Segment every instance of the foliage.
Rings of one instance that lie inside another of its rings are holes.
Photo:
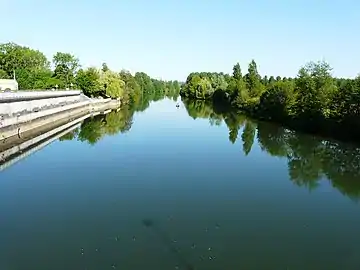
[[[10,79],[10,77],[6,71],[2,69],[0,69],[0,79]]]
[[[92,67],[91,68],[85,69],[80,69],[77,74],[76,79],[76,85],[82,90],[85,95],[90,96],[97,96],[102,90],[101,91],[100,80],[100,74],[96,68]]]
[[[100,76],[100,81],[99,79],[100,84],[103,88],[108,96],[118,98],[124,95],[125,82],[121,80],[120,76],[118,73],[108,70],[105,72],[101,71]]]
[[[53,57],[53,63],[55,67],[54,73],[54,77],[63,81],[66,87],[70,87],[70,83],[71,84],[75,83],[75,77],[78,70],[80,66],[79,61],[74,55],[67,53],[57,52]]]
[[[232,108],[228,109],[218,109],[216,102],[183,98],[185,107],[192,118],[203,118],[208,119],[211,125],[215,120],[217,125],[225,123],[229,131],[229,143],[234,144],[239,143],[242,147],[243,155],[250,155],[255,139],[261,149],[270,155],[287,160],[289,179],[296,185],[304,187],[310,190],[317,188],[320,182],[325,179],[329,179],[333,187],[337,189],[343,194],[356,201],[360,201],[360,148],[348,143],[343,143],[333,140],[325,140],[321,137],[308,135],[288,129],[282,126],[273,123],[262,121],[257,122],[237,112]],[[285,81],[281,80],[275,84],[279,84]]]
[[[259,105],[259,111],[262,117],[267,119],[281,121],[293,114],[292,112],[295,100],[294,87],[294,83],[291,81],[276,81],[276,82],[268,86],[267,90],[261,95]]]
[[[110,70],[106,63],[102,63],[101,69],[93,67],[87,68],[81,68],[79,60],[76,56],[69,53],[57,52],[52,59],[54,70],[50,70],[50,64],[44,54],[39,51],[12,43],[0,44],[0,79],[8,79],[13,78],[15,72],[20,90],[44,89],[63,89],[70,88],[81,89],[85,95],[94,97],[104,95],[114,98],[121,98],[123,103],[130,103],[146,107],[150,100],[158,100],[166,96],[175,100],[178,96],[180,91],[180,83],[177,81],[166,81],[154,79],[143,72],[137,72],[134,77],[130,72],[125,71],[117,72]]]
[[[337,136],[341,133],[344,134],[353,129],[360,130],[360,76],[354,79],[332,78],[332,69],[329,64],[323,61],[308,63],[300,69],[296,78],[291,78],[268,76],[263,77],[259,74],[257,63],[253,59],[249,64],[247,73],[243,76],[239,62],[234,65],[232,76],[221,73],[192,73],[188,75],[185,84],[181,87],[180,95],[186,98],[201,100],[211,100],[215,102],[221,102],[225,100],[235,109],[246,113],[253,117],[279,122],[286,125],[312,132],[318,132]],[[215,91],[223,94],[214,95]]]
[[[60,138],[60,141],[77,140],[89,143],[91,145],[95,145],[99,141],[105,136],[110,136],[115,135],[120,133],[124,133],[128,132],[131,128],[133,123],[133,116],[135,112],[142,111],[146,109],[150,104],[150,102],[154,100],[146,93],[137,100],[137,103],[125,104],[117,111],[112,111],[105,115],[100,114],[96,116],[85,119],[82,123],[80,128],[70,132]],[[160,98],[162,99],[166,97],[165,92]]]
[[[13,72],[19,69],[34,70],[45,69],[49,69],[49,63],[45,55],[41,51],[31,49],[27,47],[18,45],[14,43],[5,43],[0,45],[0,69],[4,70],[9,76],[13,77]]]

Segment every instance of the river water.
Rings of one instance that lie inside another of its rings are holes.
[[[180,109],[170,98],[152,103],[146,110],[133,114],[122,111],[85,120],[80,129],[66,135],[0,173],[0,270],[87,269],[158,269],[220,269],[327,269],[360,269],[360,149],[353,146],[298,133],[267,123],[253,121],[242,116],[215,113],[210,106],[199,103],[185,104],[179,101]]]

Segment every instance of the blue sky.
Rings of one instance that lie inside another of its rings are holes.
[[[355,77],[360,71],[360,1],[314,0],[287,0],[259,1],[224,0],[220,1],[208,0],[99,0],[0,0],[0,7],[3,22],[9,22],[6,28],[3,23],[0,32],[0,42],[10,41],[41,50],[50,58],[57,51],[70,52],[78,56],[83,66],[100,66],[102,62],[107,62],[110,68],[116,70],[126,69],[132,72],[143,71],[156,78],[185,80],[190,71],[216,71],[231,72],[234,64],[239,61],[244,72],[252,57],[256,60],[261,74],[288,76],[295,76],[300,66],[311,60],[325,60],[330,63],[336,76]]]

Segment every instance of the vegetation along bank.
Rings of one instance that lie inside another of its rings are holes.
[[[180,83],[176,81],[164,81],[151,78],[144,72],[138,72],[133,75],[129,72],[125,70],[118,72],[110,70],[106,63],[103,63],[101,68],[94,67],[86,68],[82,68],[79,59],[70,53],[58,52],[54,55],[51,62],[47,58],[42,52],[10,42],[6,43],[0,44],[0,79],[12,79],[15,73],[20,90],[29,90],[64,89],[68,88],[77,89],[81,89],[88,96],[108,96],[114,98],[121,98],[123,103],[139,103],[140,99],[155,100],[162,98],[163,96],[176,97],[179,95],[180,87]]]
[[[291,128],[333,137],[345,140],[350,140],[360,142],[360,76],[354,79],[334,78],[332,74],[332,68],[325,61],[311,62],[300,68],[298,75],[294,78],[260,76],[256,62],[252,60],[245,75],[243,75],[239,62],[234,66],[232,75],[221,73],[197,72],[189,74],[184,85],[181,86],[180,95],[184,98],[190,100],[204,100],[208,102],[212,102],[215,107],[227,107],[255,118],[263,120],[267,120],[280,123]]]

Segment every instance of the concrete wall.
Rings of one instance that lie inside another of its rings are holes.
[[[70,96],[79,96],[82,92],[79,90],[70,90],[68,91],[26,91],[8,92],[10,93],[5,92],[0,94],[0,103],[13,102],[17,102],[27,100],[33,100],[44,99],[61,97]]]
[[[5,93],[0,93],[0,140],[15,136],[41,126],[60,119],[66,118],[79,113],[92,113],[96,111],[101,111],[116,108],[120,106],[120,100],[102,99],[92,99],[83,95],[81,91],[39,91],[27,92]]]
[[[43,99],[39,99],[23,101],[15,102],[0,103],[0,117],[6,118],[15,117],[26,114],[30,114],[30,113],[63,106],[80,102],[82,100],[77,96],[66,96],[62,97]]]
[[[36,119],[59,113],[79,108],[84,107],[88,107],[86,108],[87,110],[89,106],[89,102],[85,101],[81,101],[83,102],[77,102],[75,103],[62,106],[55,106],[49,109],[44,110],[36,111],[29,113],[14,115],[12,113],[12,117],[5,117],[1,115],[0,116],[0,133],[2,128],[6,128],[11,127],[15,125],[21,125],[28,122],[36,120]]]
[[[75,129],[80,127],[81,123],[77,120],[59,127],[40,135],[26,141],[22,142],[17,145],[13,147],[0,152],[0,172],[4,170],[17,162],[39,150],[71,131]]]
[[[76,113],[72,110],[71,118],[64,117],[57,121],[49,121],[47,125],[42,125],[29,131],[21,133],[21,136],[12,137],[6,140],[0,141],[0,172],[5,169],[24,158],[25,158],[56,140],[62,136],[75,129],[80,127],[82,121],[87,118],[100,113],[98,112],[91,114],[88,113],[84,115],[83,112]],[[105,113],[111,111],[110,109],[102,113]],[[110,104],[116,105],[112,101]]]

